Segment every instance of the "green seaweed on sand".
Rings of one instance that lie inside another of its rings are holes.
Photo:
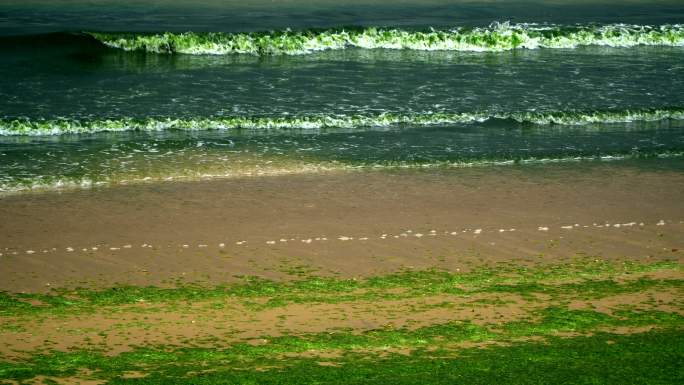
[[[522,267],[513,265],[482,268],[465,273],[432,269],[428,270],[410,270],[379,276],[357,279],[311,276],[289,281],[272,281],[257,277],[241,277],[242,281],[234,284],[207,286],[188,284],[168,288],[156,287],[121,286],[104,289],[54,289],[46,294],[27,294],[0,292],[0,316],[29,314],[89,311],[98,308],[132,305],[143,302],[149,304],[172,304],[202,301],[213,301],[219,303],[228,299],[241,301],[255,310],[297,303],[339,303],[343,302],[416,298],[434,295],[450,295],[471,296],[478,293],[510,293],[532,298],[534,293],[542,293],[559,299],[570,296],[581,298],[597,298],[624,293],[632,293],[652,289],[669,289],[680,290],[684,284],[683,279],[654,279],[642,274],[657,271],[681,272],[683,266],[677,262],[633,263],[616,264],[600,261],[584,261],[571,264],[550,266]]]
[[[282,335],[264,335],[256,339],[225,340],[214,335],[208,345],[186,341],[179,344],[130,346],[128,351],[112,353],[95,344],[68,351],[54,350],[47,346],[14,359],[0,359],[0,379],[22,383],[45,377],[46,381],[86,379],[115,384],[345,383],[521,383],[676,383],[684,377],[681,368],[684,361],[684,317],[681,313],[681,304],[671,303],[661,308],[636,304],[599,311],[588,306],[571,307],[570,300],[588,301],[617,295],[658,291],[681,292],[683,280],[676,278],[683,267],[675,262],[641,263],[610,263],[597,260],[579,261],[562,265],[522,267],[511,264],[478,269],[465,273],[436,270],[406,271],[361,279],[309,277],[291,281],[277,282],[246,276],[241,283],[217,287],[188,285],[171,288],[143,287],[120,287],[101,290],[56,290],[48,294],[1,294],[0,320],[38,320],[97,311],[124,311],[142,300],[173,312],[183,305],[204,304],[192,311],[217,310],[228,298],[241,301],[249,312],[297,303],[332,303],[401,298],[414,300],[442,294],[472,298],[471,306],[500,305],[501,293],[528,296],[532,304],[536,295],[543,294],[548,299],[526,310],[526,316],[498,321],[456,320],[417,327],[386,325],[369,330],[331,329],[313,333],[286,333]],[[447,300],[433,306],[455,309]],[[478,301],[478,293],[490,295],[485,301]],[[416,302],[411,309],[433,305]],[[26,332],[9,328],[1,333]]]
[[[502,326],[483,327],[466,322],[454,322],[415,329],[381,329],[358,333],[350,330],[277,337],[264,337],[261,344],[238,343],[222,348],[175,347],[171,346],[142,347],[112,356],[96,350],[38,353],[23,361],[0,361],[0,378],[20,381],[40,376],[69,378],[88,371],[88,377],[118,383],[207,383],[339,383],[390,380],[394,383],[416,383],[422,378],[437,383],[459,380],[473,383],[470,379],[482,376],[476,383],[487,383],[519,373],[527,373],[526,383],[533,383],[552,378],[571,380],[571,375],[585,376],[579,383],[613,382],[635,383],[661,383],[667,378],[682,378],[681,364],[684,358],[683,319],[681,315],[658,312],[622,312],[618,317],[592,311],[578,311],[556,308],[543,311],[538,321],[511,322]],[[639,326],[645,324],[655,328],[643,334],[624,335],[605,333],[601,329],[619,326]],[[126,372],[144,373],[144,378],[123,378]],[[558,338],[557,333],[574,333],[578,336],[567,339]],[[634,377],[634,366],[642,368],[642,375]],[[479,348],[466,348],[462,343],[477,343]],[[531,341],[532,335],[544,341]],[[321,361],[331,366],[321,366]]]

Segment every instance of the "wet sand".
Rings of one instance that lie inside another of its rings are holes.
[[[623,162],[577,165],[514,166],[476,169],[371,171],[126,186],[70,192],[28,194],[0,197],[0,290],[19,292],[42,292],[57,287],[107,287],[115,284],[166,285],[177,279],[214,283],[227,282],[240,275],[256,275],[274,279],[289,279],[301,273],[331,274],[343,277],[380,274],[402,269],[436,267],[463,271],[478,265],[504,262],[557,263],[577,257],[594,256],[598,259],[652,261],[662,259],[684,261],[684,174],[675,171],[635,168]]]

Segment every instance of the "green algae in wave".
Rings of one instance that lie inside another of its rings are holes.
[[[618,24],[598,26],[565,26],[522,24],[495,23],[485,28],[458,28],[447,30],[410,31],[401,29],[363,28],[294,31],[288,30],[248,33],[197,33],[193,32],[153,34],[87,32],[106,46],[132,51],[142,51],[158,53],[208,54],[296,55],[325,50],[337,50],[351,47],[369,49],[383,48],[388,49],[468,51],[503,51],[515,49],[558,48],[572,48],[583,46],[631,47],[641,45],[674,46],[684,46],[684,26],[679,24],[657,26]]]
[[[142,173],[105,174],[78,176],[55,175],[51,176],[11,176],[0,181],[0,196],[30,192],[51,191],[66,191],[122,185],[134,185],[148,183],[195,181],[270,176],[276,176],[300,174],[317,174],[329,172],[348,172],[370,170],[389,170],[412,169],[417,170],[467,168],[496,166],[533,165],[579,162],[605,162],[642,159],[671,159],[684,157],[684,152],[667,150],[631,150],[589,155],[583,155],[527,157],[479,157],[450,160],[420,162],[403,160],[348,163],[337,161],[325,161],[309,163],[297,163],[281,166],[269,167],[266,160],[266,165],[256,165],[251,168],[234,168],[229,165],[222,170],[212,170],[210,166],[204,166],[209,162],[205,159],[200,159],[200,164],[194,164],[179,172],[157,173],[158,174]],[[149,164],[149,168],[158,167],[160,163]]]
[[[341,128],[386,127],[400,124],[419,126],[443,124],[484,122],[492,119],[503,120],[511,120],[521,124],[546,125],[578,125],[660,121],[669,119],[684,120],[684,108],[674,108],[580,112],[526,112],[490,114],[486,113],[444,113],[398,114],[387,113],[375,115],[348,115],[288,117],[228,117],[194,118],[100,119],[88,120],[66,119],[37,120],[25,119],[0,119],[0,136],[21,135],[37,136],[48,135],[127,131],[203,130],[254,129],[270,130],[275,129],[316,129]]]

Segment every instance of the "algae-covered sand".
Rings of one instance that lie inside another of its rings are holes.
[[[6,383],[136,383],[398,383],[536,383],[559,382],[586,383],[676,383],[683,378],[684,273],[680,262],[613,263],[583,258],[567,264],[521,267],[513,263],[487,268],[476,268],[467,273],[434,270],[406,271],[356,280],[293,273],[292,280],[280,282],[242,276],[239,283],[221,286],[179,285],[167,288],[122,286],[98,290],[80,289],[55,290],[46,294],[3,294],[0,313],[3,361],[0,365],[0,375]]]

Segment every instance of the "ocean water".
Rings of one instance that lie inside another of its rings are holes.
[[[84,1],[5,1],[0,6],[0,193],[58,190],[129,183],[374,169],[445,168],[457,173],[462,167],[610,161],[649,165],[653,159],[666,159],[667,166],[684,170],[684,5],[679,1],[230,1]]]

